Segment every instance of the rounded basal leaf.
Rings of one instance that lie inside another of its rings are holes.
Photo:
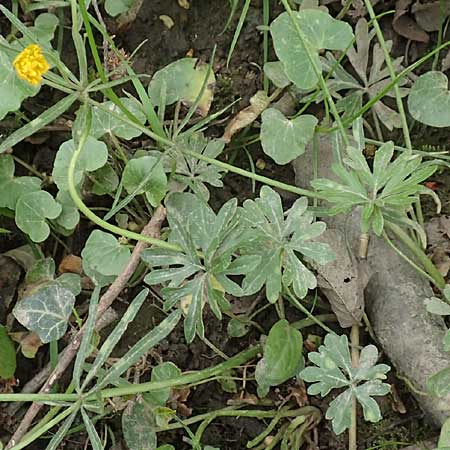
[[[268,155],[278,164],[282,165],[290,162],[305,152],[305,147],[312,138],[318,121],[313,115],[303,115],[291,120],[287,119],[278,109],[270,108],[262,112],[261,141],[264,152]]]
[[[276,61],[272,62],[268,62],[264,64],[264,73],[275,86],[279,88],[283,89],[291,84],[291,82],[286,75],[283,65],[280,61]]]
[[[408,105],[409,111],[413,118],[418,121],[427,125],[435,127],[450,127],[450,94],[447,77],[444,73],[435,71],[430,71],[419,77],[415,82],[410,92],[408,99]]]
[[[19,109],[23,100],[28,97],[36,95],[40,89],[40,85],[35,86],[19,78],[13,66],[13,61],[15,53],[7,53],[2,49],[0,49],[0,96],[1,100],[0,105],[0,121],[4,118],[8,112],[15,111]],[[2,37],[0,42],[3,42]]]
[[[74,204],[70,195],[68,191],[59,191],[56,197],[57,202],[61,205],[62,209],[61,214],[55,219],[54,223],[56,224],[69,234],[73,231],[78,224],[80,219],[80,215],[78,209]]]
[[[293,13],[297,24],[294,23],[287,12],[281,14],[272,23],[270,27],[276,53],[279,59],[283,64],[287,76],[299,89],[310,89],[316,86],[318,79],[306,48],[299,34],[299,29],[307,43],[309,51],[317,68],[321,68],[319,53],[320,49],[339,50],[344,50],[352,43],[353,35],[351,27],[347,23],[334,19],[324,11],[309,9]]]
[[[71,291],[56,284],[52,283],[40,289],[32,295],[18,302],[13,310],[13,314],[20,323],[28,329],[37,333],[44,344],[61,338],[66,332],[67,326],[75,301],[75,297]]]
[[[15,350],[14,345],[8,334],[6,327],[0,324],[0,379],[7,379],[11,378],[14,374],[16,369],[16,354]]]
[[[166,105],[170,105],[180,100],[189,105],[193,104],[196,100],[201,91],[204,81],[208,73],[209,68],[207,65],[200,62],[195,58],[184,58],[170,64],[156,73],[150,82],[148,92],[151,100],[154,105],[159,106],[164,102]],[[215,81],[215,75],[211,69],[206,87],[198,105],[199,112],[204,116],[208,113],[213,97],[213,89]]]
[[[154,450],[157,446],[157,438],[155,430],[156,426],[155,417],[151,405],[141,398],[137,400],[129,407],[125,409],[122,418],[122,430],[127,446],[131,450]]]
[[[92,123],[90,131],[90,135],[96,138],[99,138],[108,133],[124,139],[129,140],[139,136],[143,133],[137,129],[137,128],[123,121],[104,110],[97,107],[92,108]],[[140,104],[136,101],[126,97],[120,99],[126,109],[136,117],[141,125],[144,125],[146,121],[146,116]],[[117,105],[110,101],[109,101],[102,104],[102,106],[116,115],[125,118],[127,117],[121,109]]]
[[[163,362],[157,366],[152,370],[151,377],[151,381],[155,382],[169,380],[181,376],[181,371],[174,363],[170,362]],[[169,398],[171,390],[171,388],[164,388],[159,390],[149,392],[144,395],[146,401],[153,405],[164,406]]]
[[[0,158],[0,207],[15,210],[16,204],[19,198],[23,195],[32,192],[39,191],[41,182],[38,178],[25,176],[23,177],[14,177],[15,167],[13,157],[10,155],[2,155]]]
[[[38,41],[43,44],[48,43],[53,39],[55,31],[58,25],[59,21],[58,17],[54,14],[48,13],[43,13],[36,17],[34,22],[34,26],[30,27],[29,29],[35,36]]]
[[[282,319],[271,328],[264,347],[263,359],[257,365],[255,375],[258,385],[263,386],[275,386],[284,382],[298,373],[301,368],[303,360],[302,351],[303,340],[300,332],[291,326],[287,320]]]
[[[441,370],[432,376],[427,380],[427,388],[431,394],[437,397],[444,397],[450,393],[450,367],[448,367],[442,370]]]
[[[60,215],[62,208],[48,192],[44,191],[38,191],[23,195],[19,199],[16,206],[16,214],[15,219],[17,226],[31,238],[35,242],[41,242],[47,239],[50,233],[50,229],[45,219],[55,219]]]
[[[106,144],[90,136],[89,136],[79,155],[75,168],[74,175],[74,181],[75,185],[79,185],[82,181],[84,172],[92,172],[102,167],[106,164],[108,157],[108,150]],[[70,140],[63,143],[60,147],[56,155],[52,175],[55,182],[60,190],[65,191],[69,189],[67,176],[71,159],[75,150],[75,145],[74,140]]]
[[[94,230],[89,237],[81,254],[83,261],[83,267],[85,265],[105,276],[117,276],[122,272],[129,260],[131,254],[128,247],[119,243],[119,241],[112,235],[99,230]]]
[[[167,179],[161,158],[154,156],[144,156],[129,161],[125,167],[122,178],[123,185],[129,194],[138,195],[144,193],[152,206],[156,207],[165,196],[167,189]]]

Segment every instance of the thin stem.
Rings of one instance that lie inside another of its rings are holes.
[[[269,0],[263,0],[263,23],[264,27],[263,36],[263,61],[265,65],[268,61],[269,49],[269,30],[268,30],[270,19],[270,4]],[[268,95],[269,91],[269,80],[265,73],[263,73],[263,86],[264,90]]]
[[[370,17],[376,32],[379,43],[383,51],[387,68],[392,81],[396,80],[397,76],[395,72],[389,52],[385,40],[374,11],[370,0],[364,0]],[[412,147],[406,115],[398,83],[396,82],[393,87],[395,93],[397,106],[401,119],[406,148],[410,151],[412,151]]]
[[[349,140],[344,127],[343,123],[335,105],[325,80],[324,79],[322,73],[322,68],[317,63],[312,53],[308,43],[290,6],[287,0],[282,0],[283,5],[288,13],[300,39],[302,42],[306,51],[309,61],[319,82],[319,84],[323,92],[334,118],[341,133],[345,145],[349,145]]]
[[[349,432],[349,450],[357,450],[357,401],[355,395],[352,398],[351,425]],[[351,343],[351,355],[353,369],[359,367],[359,327],[356,323],[351,329],[350,339]]]
[[[200,382],[201,381],[210,378],[246,363],[252,359],[262,351],[262,347],[258,345],[246,350],[230,358],[226,361],[215,366],[196,372],[182,375],[179,377],[163,381],[142,383],[138,385],[133,385],[106,389],[101,391],[100,394],[103,399],[119,396],[130,395],[145,392],[149,392],[162,389]],[[0,394],[0,402],[2,398]]]
[[[408,235],[402,228],[395,224],[391,222],[385,221],[385,227],[391,230],[396,236],[417,258],[420,262],[426,271],[429,276],[426,278],[430,279],[441,291],[445,286],[445,281],[442,275],[436,267],[432,262],[421,249]],[[417,267],[414,263],[413,265],[417,270]]]
[[[146,243],[171,250],[180,251],[180,247],[158,239],[148,236],[144,236],[138,233],[132,232],[106,222],[92,212],[84,203],[78,194],[75,184],[74,175],[77,161],[86,142],[89,134],[89,127],[86,127],[81,137],[77,148],[73,154],[70,163],[68,171],[68,178],[69,192],[73,201],[77,207],[86,217],[99,226],[111,232],[134,240],[146,242]]]

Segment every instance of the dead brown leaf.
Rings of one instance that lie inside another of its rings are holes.
[[[83,270],[82,269],[82,260],[79,256],[73,255],[68,255],[63,258],[58,268],[59,273],[72,273],[81,275]]]
[[[421,28],[427,32],[433,32],[439,30],[443,22],[450,14],[450,6],[449,2],[442,2],[436,1],[422,4],[418,1],[415,2],[411,9],[417,23]],[[442,11],[441,8],[441,4],[442,3]]]
[[[33,359],[39,349],[43,344],[38,335],[34,332],[16,332],[14,333],[10,333],[11,339],[19,344],[21,352],[26,358]]]
[[[229,143],[235,134],[242,129],[253,123],[266,108],[270,105],[270,101],[267,95],[264,91],[258,91],[250,100],[250,105],[238,113],[228,124],[222,137],[225,142]]]
[[[450,257],[448,253],[438,246],[434,251],[431,257],[431,259],[443,277],[447,276],[450,270]]]
[[[392,24],[394,30],[400,35],[410,40],[415,41],[427,43],[429,40],[429,36],[421,27],[410,15],[410,7],[412,3],[412,0],[397,0],[395,13]]]

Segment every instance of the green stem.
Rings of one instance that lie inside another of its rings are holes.
[[[328,103],[334,118],[341,133],[345,145],[349,145],[349,140],[344,128],[343,123],[332,98],[325,80],[322,74],[322,68],[317,63],[312,53],[307,40],[304,35],[294,14],[287,0],[282,0],[283,5],[288,13],[300,39],[306,51],[310,63],[319,82],[321,88]]]
[[[387,68],[392,82],[397,78],[385,40],[374,11],[370,0],[364,0],[370,17],[376,32],[379,43],[383,51]],[[406,115],[398,83],[396,82],[393,86],[396,98],[397,107],[401,118],[403,133],[405,141],[405,144],[408,150],[412,151],[412,147]]]
[[[179,377],[163,381],[142,383],[138,385],[133,385],[107,389],[103,390],[100,394],[103,399],[108,398],[147,392],[189,384],[196,383],[215,376],[246,363],[262,351],[262,347],[258,345],[246,350],[230,358],[226,361],[215,366],[196,372],[183,375]]]
[[[263,32],[263,61],[265,65],[268,61],[269,49],[269,30],[268,30],[270,19],[270,5],[269,0],[263,0],[263,24],[265,28]],[[269,91],[269,80],[265,73],[263,75],[263,86],[264,90],[268,95]]]
[[[421,249],[408,235],[402,228],[395,224],[389,221],[385,222],[385,227],[391,230],[396,236],[414,255],[420,262],[426,271],[430,276],[437,287],[441,290],[445,287],[445,281],[443,277],[437,268]]]
[[[50,420],[47,424],[43,425],[40,429],[31,434],[29,434],[24,438],[18,444],[13,446],[10,450],[20,450],[26,447],[63,420],[70,415],[76,410],[80,407],[80,403],[77,402],[57,415],[54,419]]]
[[[89,133],[89,127],[86,127],[81,137],[77,148],[73,154],[70,163],[68,171],[68,178],[69,192],[73,201],[77,207],[86,217],[99,226],[111,232],[134,240],[146,242],[146,243],[170,250],[181,251],[180,247],[161,240],[126,230],[106,222],[92,212],[84,203],[78,194],[75,184],[74,178],[76,163],[87,140]]]

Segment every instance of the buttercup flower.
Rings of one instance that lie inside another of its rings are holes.
[[[42,53],[42,50],[40,46],[36,44],[30,44],[13,60],[13,65],[19,77],[34,85],[38,85],[42,80],[42,75],[46,73],[50,68],[50,66]]]

